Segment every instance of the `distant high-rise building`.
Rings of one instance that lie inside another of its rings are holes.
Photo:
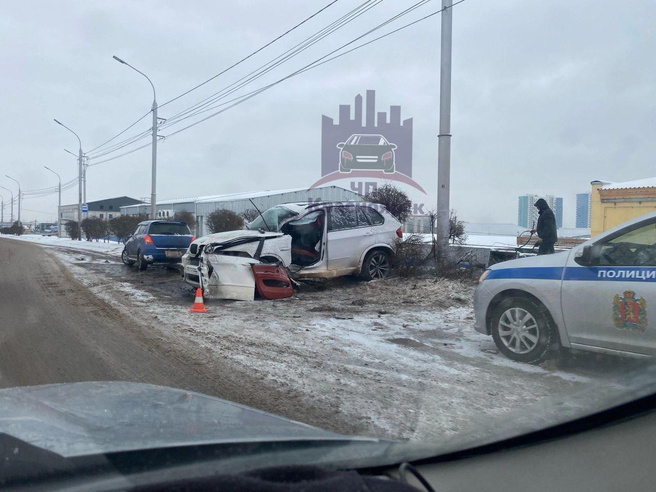
[[[517,224],[522,227],[529,229],[531,228],[531,223],[533,203],[535,203],[530,201],[533,195],[523,195],[518,197],[518,220]]]
[[[547,203],[554,213],[556,220],[556,224],[558,228],[562,227],[563,209],[563,199],[559,197],[554,197],[553,195],[541,196],[532,194],[518,196],[518,225],[532,230],[537,224],[539,215],[537,209],[534,205],[539,198],[544,198]]]
[[[577,228],[590,228],[590,207],[591,193],[580,193],[576,195],[576,220],[575,224]]]

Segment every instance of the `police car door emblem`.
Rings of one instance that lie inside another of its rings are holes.
[[[615,294],[613,302],[613,322],[616,327],[620,329],[630,329],[642,332],[646,331],[647,325],[647,321],[646,302],[644,298],[637,297],[634,291],[627,290],[623,292],[622,296]]]

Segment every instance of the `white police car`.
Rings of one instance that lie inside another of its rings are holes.
[[[482,333],[491,335],[500,351],[513,360],[524,362],[540,362],[550,350],[562,347],[615,354],[656,355],[656,211],[627,222],[592,239],[566,252],[513,260],[494,265],[484,272],[474,295],[475,329]]]

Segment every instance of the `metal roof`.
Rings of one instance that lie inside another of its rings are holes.
[[[307,188],[294,188],[296,189],[274,190],[269,190],[254,192],[246,192],[227,194],[203,197],[199,197],[196,201],[197,203],[216,202],[240,200],[246,200],[250,198],[258,198],[268,196],[307,191]]]
[[[612,183],[606,184],[598,189],[600,190],[621,189],[644,188],[651,188],[656,187],[656,177],[642,179],[624,182],[616,183]]]

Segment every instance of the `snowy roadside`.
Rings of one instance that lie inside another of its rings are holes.
[[[515,363],[498,354],[490,337],[479,334],[473,329],[472,286],[458,282],[428,278],[406,280],[397,278],[366,283],[343,279],[325,290],[304,287],[289,300],[249,302],[209,301],[207,314],[188,313],[192,300],[157,295],[147,289],[148,275],[123,266],[119,260],[97,260],[125,277],[111,278],[92,268],[93,261],[81,261],[78,254],[55,248],[55,253],[77,278],[95,294],[139,324],[145,324],[163,339],[184,348],[189,358],[210,367],[213,360],[230,360],[235,367],[259,377],[284,392],[289,389],[303,394],[308,406],[320,407],[344,416],[366,434],[380,438],[425,439],[443,438],[465,430],[516,408],[532,404],[543,398],[577,390],[592,382],[592,377],[541,367]]]
[[[34,234],[26,234],[21,236],[9,235],[0,235],[3,238],[5,238],[33,243],[52,248],[64,248],[82,251],[91,251],[119,257],[123,249],[124,245],[116,242],[82,241],[73,240],[69,238],[59,238],[55,236],[45,236]]]

